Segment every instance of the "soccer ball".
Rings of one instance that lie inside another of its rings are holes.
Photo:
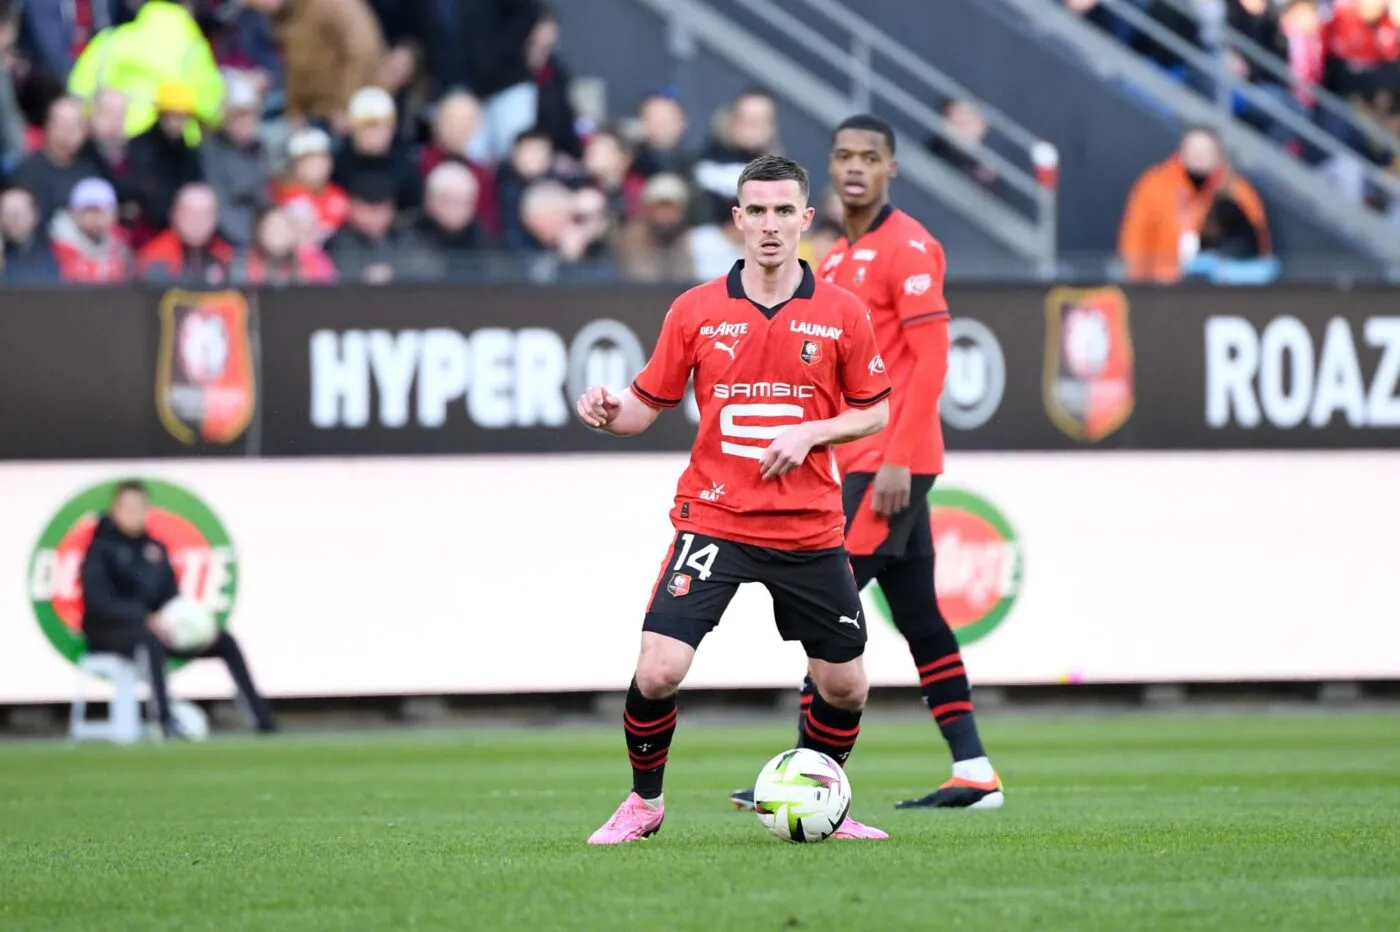
[[[184,653],[197,653],[209,647],[218,635],[218,628],[216,620],[211,612],[196,600],[185,596],[176,596],[159,612],[159,627],[162,638],[172,650]]]
[[[811,749],[799,748],[782,752],[767,763],[756,778],[754,794],[755,812],[766,829],[782,840],[794,843],[820,842],[834,834],[847,817],[852,799],[850,783],[842,767],[832,757]]]

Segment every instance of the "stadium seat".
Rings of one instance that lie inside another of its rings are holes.
[[[142,704],[137,694],[137,683],[147,681],[147,659],[144,650],[138,650],[135,661],[118,654],[92,653],[84,655],[78,663],[78,681],[77,692],[70,710],[69,736],[72,741],[105,740],[123,744],[134,743],[142,737],[144,721]],[[101,677],[114,687],[106,718],[90,720],[86,718],[89,677]]]

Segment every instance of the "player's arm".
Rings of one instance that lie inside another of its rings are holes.
[[[778,437],[765,452],[761,462],[763,479],[774,478],[794,469],[804,461],[813,447],[851,442],[878,432],[888,424],[890,384],[877,348],[873,328],[866,310],[853,302],[844,319],[843,335],[839,343],[838,378],[846,409],[832,418],[800,423]]]
[[[619,436],[633,436],[648,429],[663,409],[675,407],[681,402],[692,370],[691,350],[683,321],[684,314],[679,299],[667,313],[656,347],[648,363],[633,381],[628,391],[615,395],[602,386],[593,386],[578,399],[576,407],[579,418],[588,426]]]

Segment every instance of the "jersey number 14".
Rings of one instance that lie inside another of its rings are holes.
[[[682,545],[679,555],[673,567],[673,571],[679,571],[686,567],[695,571],[700,581],[707,581],[712,574],[712,567],[719,551],[718,544],[710,543],[691,553],[695,538],[693,533],[683,533],[680,538]]]

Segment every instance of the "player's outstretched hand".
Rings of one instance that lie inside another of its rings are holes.
[[[796,468],[804,462],[813,444],[812,436],[806,429],[806,424],[798,424],[779,435],[765,451],[761,460],[761,475],[764,481],[782,476]]]
[[[584,423],[593,428],[600,428],[611,424],[621,411],[621,401],[602,386],[593,386],[579,398],[576,405],[577,414]]]

